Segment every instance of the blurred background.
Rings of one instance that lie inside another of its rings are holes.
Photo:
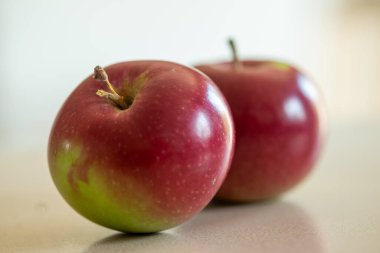
[[[194,0],[190,1],[164,0],[157,1],[87,0],[80,1],[74,0],[59,1],[43,0],[0,0],[0,149],[21,151],[36,150],[45,151],[50,129],[55,116],[67,96],[92,70],[96,64],[105,65],[121,61],[136,59],[163,59],[188,64],[226,59],[231,56],[226,44],[226,38],[232,36],[236,39],[242,58],[249,57],[281,59],[295,64],[303,69],[317,81],[325,95],[331,127],[343,127],[347,125],[372,124],[380,120],[380,0],[269,0],[265,1],[239,0]]]

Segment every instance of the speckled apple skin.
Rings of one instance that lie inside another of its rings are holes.
[[[295,68],[285,63],[269,61],[243,61],[241,69],[236,69],[231,62],[216,64],[201,65],[197,67],[211,78],[219,87],[229,103],[233,116],[236,129],[236,144],[235,153],[230,171],[217,196],[218,198],[230,201],[252,201],[273,198],[295,186],[310,172],[317,160],[324,142],[326,129],[326,118],[324,110],[324,104],[318,89],[306,76]]]
[[[225,177],[230,164],[234,145],[234,130],[229,108],[219,90],[209,78],[194,69],[173,63],[158,61],[132,61],[112,65],[105,68],[112,83],[118,92],[123,92],[124,86],[133,84],[143,73],[145,82],[128,109],[120,110],[106,99],[94,95],[98,89],[106,89],[105,85],[96,81],[90,77],[83,81],[68,98],[60,110],[52,127],[48,149],[48,159],[50,171],[55,184],[64,198],[76,211],[96,223],[119,231],[141,233],[160,231],[177,225],[187,220],[204,208],[216,193]]]

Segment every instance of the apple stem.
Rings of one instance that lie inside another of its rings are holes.
[[[236,44],[234,40],[235,39],[229,38],[228,41],[229,46],[231,50],[233,59],[233,65],[236,71],[242,67],[242,64],[238,56],[236,45]]]
[[[98,90],[96,93],[98,96],[107,98],[113,102],[122,109],[126,109],[129,107],[128,106],[125,101],[123,96],[120,96],[115,90],[112,85],[109,81],[108,76],[106,72],[102,67],[98,66],[97,65],[94,69],[94,73],[93,78],[98,81],[103,82],[106,84],[108,88],[111,92],[107,92],[103,90]]]

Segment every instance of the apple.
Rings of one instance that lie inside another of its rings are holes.
[[[236,130],[236,140],[235,153],[230,170],[225,181],[217,194],[218,198],[230,201],[254,201],[275,197],[298,184],[311,170],[318,159],[325,137],[325,116],[323,100],[317,86],[303,73],[293,66],[283,62],[266,60],[248,60],[242,61],[238,59],[234,43],[230,39],[230,44],[233,54],[233,61],[195,66],[210,77],[221,90],[230,106],[232,113]]]
[[[106,68],[96,67],[94,76],[86,79],[71,93],[57,115],[51,131],[48,148],[48,159],[51,176],[57,188],[66,201],[79,213],[94,222],[109,228],[125,232],[143,233],[154,232],[170,228],[184,222],[204,208],[215,195],[226,175],[230,164],[234,146],[234,132],[232,119],[229,108],[219,90],[209,78],[195,69],[174,63],[162,61],[131,61],[111,65]]]

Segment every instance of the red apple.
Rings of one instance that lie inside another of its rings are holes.
[[[48,151],[48,158],[51,175],[59,191],[68,203],[79,213],[98,224],[117,230],[127,232],[153,232],[163,230],[182,223],[204,208],[216,193],[225,177],[230,164],[234,141],[232,118],[228,107],[219,90],[209,78],[194,69],[173,63],[161,61],[132,61],[112,65],[104,69],[96,67],[94,78],[90,77],[83,81],[70,95],[58,113],[50,135]],[[106,83],[110,92],[98,89],[105,88]]]
[[[288,190],[300,182],[310,171],[318,159],[325,134],[325,117],[320,92],[312,81],[296,68],[286,63],[275,61],[259,61],[255,60],[239,61],[233,43],[230,41],[234,55],[234,61],[202,65],[196,67],[210,77],[219,87],[230,105],[236,129],[236,142],[235,153],[229,173],[226,179],[217,195],[218,198],[231,201],[249,201],[260,200],[274,197]]]

